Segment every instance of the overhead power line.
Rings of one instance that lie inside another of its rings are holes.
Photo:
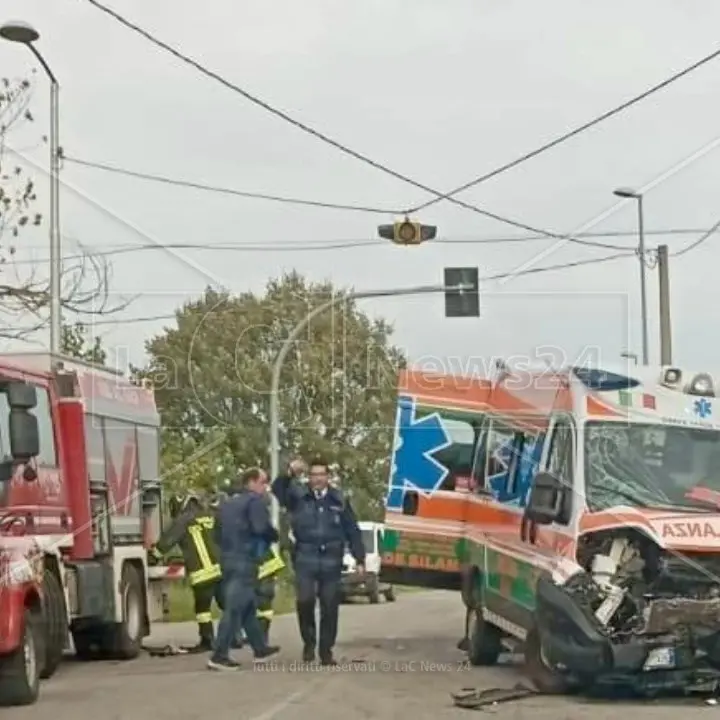
[[[589,259],[531,268],[518,272],[493,274],[480,278],[480,282],[494,281],[510,277],[514,278],[527,275],[532,275],[613,261],[634,256],[634,252],[625,252]],[[173,319],[177,318],[177,313],[152,315],[135,317],[83,321],[84,325],[91,329],[95,327],[160,321]]]
[[[635,251],[628,251],[594,258],[544,266],[530,268],[516,272],[491,274],[480,279],[480,282],[486,282],[539,274],[610,262],[635,256]],[[164,314],[117,319],[93,320],[84,324],[90,327],[140,323],[174,319],[178,316],[176,312],[171,314]],[[720,229],[720,219],[716,224],[708,230],[703,232],[700,237],[678,252],[674,253],[674,256],[681,256],[691,251],[699,246]],[[656,233],[674,233],[673,229],[668,231],[656,231]]]
[[[676,257],[681,256],[695,249],[704,243],[714,234],[720,230],[720,220],[718,220],[711,228],[705,231],[694,241],[690,243],[683,248],[671,254]]]
[[[368,156],[353,149],[292,116],[288,113],[253,94],[175,48],[111,8],[96,0],[85,0],[90,4],[134,32],[209,78],[236,92],[255,105],[343,153],[405,183],[432,195],[439,200],[446,199],[453,204],[497,221],[528,231],[584,245],[597,246],[601,244],[578,240],[570,236],[552,232],[490,212],[479,207],[455,198],[452,193],[443,193],[413,179]],[[720,50],[705,58],[625,104],[628,107],[687,74],[720,54]],[[622,106],[607,114],[608,117],[621,111]],[[525,160],[516,160],[512,166],[513,168]],[[506,170],[498,168],[493,177]],[[415,210],[406,210],[404,214],[409,214]],[[592,124],[596,124],[605,118],[600,118]],[[474,185],[480,184],[481,180],[475,180]]]
[[[248,199],[253,199],[320,208],[361,212],[388,215],[396,215],[400,213],[397,209],[383,208],[350,204],[342,204],[255,192],[247,191],[176,178],[158,174],[141,172],[104,163],[100,163],[64,155],[63,160],[70,163],[108,172],[178,187],[183,187],[220,194],[230,195]]]
[[[365,213],[402,215],[405,211],[369,206],[338,204],[325,201],[304,199],[292,197],[245,191],[167,176],[159,174],[142,172],[115,165],[87,160],[70,156],[64,156],[65,161],[98,170],[177,187],[184,187],[201,191],[235,196],[250,199],[255,199],[327,209],[347,210]],[[494,215],[469,204],[461,203],[463,207],[535,234],[543,238],[566,239],[576,244],[607,249],[622,249],[617,246],[583,240],[576,236],[567,236],[555,233]]]
[[[446,193],[411,208],[408,213],[418,212],[444,200],[451,200],[456,195],[481,184],[540,155],[590,129],[608,119],[628,109],[654,94],[662,90],[720,56],[720,49],[718,49],[626,101],[561,135],[533,150],[472,180],[461,185]]]
[[[198,250],[216,252],[319,252],[372,247],[393,247],[383,240],[370,239],[319,241],[312,243],[210,243],[164,243],[131,244],[103,249],[94,249],[72,236],[63,234],[63,238],[87,247],[87,253],[67,254],[62,257],[64,261],[81,260],[90,255],[94,257],[110,257],[145,252],[172,250]],[[432,245],[484,245],[522,243],[547,240],[546,236],[535,234],[520,236],[492,236],[476,238],[456,238],[448,237],[433,241]],[[701,234],[708,237],[720,231],[720,224],[708,230],[693,228],[670,228],[645,231],[645,237],[658,236],[693,235]],[[632,237],[637,235],[637,230],[613,230],[613,231],[581,233],[578,237]],[[12,256],[6,260],[5,265],[32,265],[49,262],[49,257],[29,258],[19,258]],[[612,249],[632,251],[632,246],[602,245]],[[674,254],[684,254],[685,249]]]

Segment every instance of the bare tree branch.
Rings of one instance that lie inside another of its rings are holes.
[[[33,179],[22,166],[8,163],[7,143],[9,136],[34,121],[30,108],[34,85],[27,79],[13,80],[0,77],[0,339],[26,339],[47,325],[50,300],[48,272],[39,277],[37,266],[22,267],[12,261],[16,251],[15,243],[25,228],[42,225],[43,217],[36,209],[37,196]],[[134,298],[110,298],[111,265],[106,258],[94,255],[86,248],[82,248],[81,259],[68,266],[64,266],[61,275],[61,304],[64,312],[90,316],[111,314],[125,309]],[[47,137],[43,136],[42,142],[47,143]]]

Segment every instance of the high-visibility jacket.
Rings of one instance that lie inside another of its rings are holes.
[[[276,575],[286,567],[279,550],[279,546],[275,544],[270,547],[265,556],[258,569],[258,580],[262,580]]]
[[[256,593],[257,608],[256,612],[257,618],[271,622],[274,616],[273,606],[275,595],[275,577],[285,568],[285,564],[280,553],[279,546],[275,543],[267,551],[258,569],[258,579]]]
[[[187,513],[180,515],[162,536],[154,548],[161,554],[166,554],[173,546],[178,545],[182,551],[186,574],[191,586],[220,580],[221,571],[218,559],[218,552],[214,536],[215,518],[210,513],[203,512],[198,514]]]

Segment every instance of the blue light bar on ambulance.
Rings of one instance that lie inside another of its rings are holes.
[[[610,372],[595,368],[575,367],[572,370],[573,374],[587,387],[592,390],[603,391],[614,391],[630,389],[641,385],[640,381],[625,375]]]

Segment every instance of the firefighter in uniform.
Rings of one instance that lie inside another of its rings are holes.
[[[214,633],[211,609],[214,599],[219,600],[218,596],[221,574],[216,543],[214,537],[215,519],[213,513],[206,511],[197,495],[192,492],[184,496],[180,495],[171,498],[169,511],[174,522],[162,535],[153,549],[153,555],[158,559],[165,555],[176,545],[182,550],[186,574],[193,593],[196,617],[199,631],[199,643],[188,650],[195,652],[211,651],[214,643]]]
[[[277,544],[272,544],[263,555],[263,560],[258,570],[258,574],[256,590],[257,614],[265,639],[266,644],[269,644],[269,633],[274,615],[273,605],[276,593],[276,583],[278,575],[286,567]]]

